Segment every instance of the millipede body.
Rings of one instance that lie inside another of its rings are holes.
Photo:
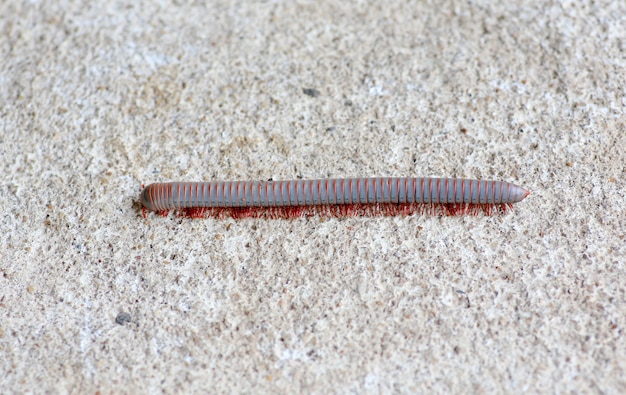
[[[316,215],[333,216],[409,215],[417,212],[438,215],[451,215],[504,213],[516,203],[528,196],[529,192],[523,188],[508,182],[449,178],[385,178],[358,178],[278,181],[230,181],[153,183],[144,188],[139,197],[145,209],[166,216],[170,210],[177,210],[182,216],[197,217],[219,217],[290,218]]]

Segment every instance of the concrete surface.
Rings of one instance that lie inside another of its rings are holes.
[[[334,1],[88,2],[11,0],[0,3],[0,382],[1,393],[568,393],[626,393],[626,204],[624,196],[626,173],[626,3],[622,1],[522,1],[520,5],[482,1]],[[141,215],[137,200],[141,185],[157,181],[319,178],[353,176],[450,176],[514,181],[533,193],[508,216],[446,218],[416,217],[275,220],[190,220]],[[302,89],[317,89],[319,96],[304,94]]]

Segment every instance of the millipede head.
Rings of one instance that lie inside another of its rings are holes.
[[[143,188],[142,192],[140,194],[140,201],[143,206],[143,208],[148,210],[151,211],[156,211],[156,210],[150,199],[150,192],[149,194],[150,185],[147,187]]]

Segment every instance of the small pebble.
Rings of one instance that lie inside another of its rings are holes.
[[[313,97],[317,97],[320,95],[320,91],[316,90],[318,89],[308,88],[303,88],[303,93],[309,96]]]
[[[115,320],[116,323],[120,325],[124,325],[131,322],[131,315],[128,313],[124,312],[120,312],[117,316]]]

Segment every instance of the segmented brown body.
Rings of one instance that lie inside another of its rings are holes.
[[[141,192],[141,201],[146,209],[159,212],[170,210],[187,210],[187,214],[204,214],[229,213],[234,216],[264,216],[263,213],[284,214],[277,216],[288,217],[321,213],[334,215],[343,211],[361,211],[369,207],[369,211],[385,211],[380,214],[396,214],[413,212],[427,204],[435,208],[440,207],[444,214],[462,214],[479,209],[488,213],[498,207],[503,209],[525,198],[530,192],[509,182],[443,178],[350,178],[340,179],[275,181],[247,181],[175,182],[150,184]]]

